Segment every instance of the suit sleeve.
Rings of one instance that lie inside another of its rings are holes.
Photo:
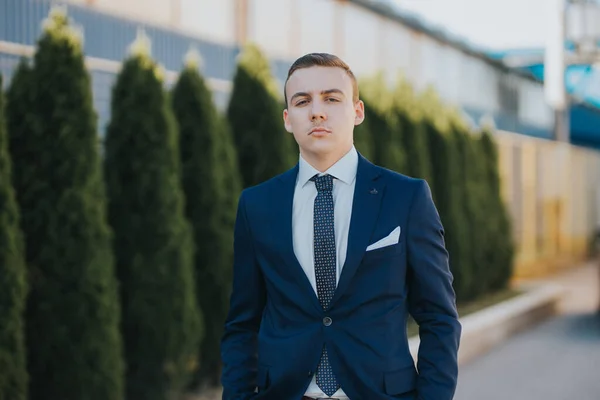
[[[449,258],[444,241],[444,230],[437,210],[433,202],[430,189],[426,181],[420,180],[414,194],[407,225],[408,287],[409,292],[408,299],[410,313],[419,326],[420,342],[417,365],[419,376],[417,386],[419,400],[453,400],[457,382],[458,368],[457,356],[461,332],[456,306],[455,293],[452,285],[453,277],[449,268]]]
[[[257,369],[257,338],[266,299],[265,287],[262,273],[256,259],[252,237],[247,218],[244,191],[239,200],[234,232],[234,253],[233,280],[229,311],[225,323],[224,332],[221,343],[221,353],[223,365],[222,374],[223,400],[240,400],[249,399],[255,396]]]

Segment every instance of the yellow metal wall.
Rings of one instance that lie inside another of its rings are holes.
[[[547,275],[575,265],[587,257],[591,251],[592,239],[598,220],[598,203],[597,194],[599,182],[600,153],[566,144],[524,136],[501,131],[497,136],[499,148],[499,161],[503,195],[511,214],[516,247],[515,278]]]

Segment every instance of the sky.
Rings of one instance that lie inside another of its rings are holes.
[[[549,0],[391,0],[396,6],[415,13],[430,22],[443,27],[450,32],[484,49],[497,50],[527,48],[539,48],[545,46],[545,36],[547,27]]]

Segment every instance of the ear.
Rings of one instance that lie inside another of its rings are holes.
[[[287,132],[292,133],[293,133],[291,124],[289,120],[289,114],[287,109],[288,108],[284,109],[283,114],[284,125]]]
[[[359,125],[363,122],[365,118],[365,114],[364,103],[362,100],[358,100],[355,104],[354,106],[355,112],[355,119],[354,123],[356,127]]]

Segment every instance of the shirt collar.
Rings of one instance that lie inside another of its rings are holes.
[[[348,185],[352,184],[355,179],[358,165],[358,154],[356,149],[353,145],[349,152],[348,152],[325,172],[325,174],[329,174],[333,176],[338,180]],[[311,165],[300,155],[298,178],[298,182],[302,188],[307,183],[308,183],[313,176],[318,174],[323,175]]]

